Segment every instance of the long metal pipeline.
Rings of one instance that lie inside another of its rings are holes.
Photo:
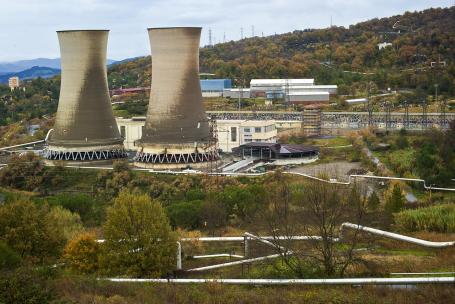
[[[114,282],[156,283],[189,284],[196,284],[215,283],[224,284],[247,285],[403,285],[426,284],[455,284],[455,277],[408,277],[406,278],[352,278],[330,279],[214,279],[210,278],[204,279],[153,279],[131,278],[104,278],[98,279]]]
[[[389,232],[352,223],[343,223],[341,226],[341,230],[348,228],[357,230],[380,236],[387,238],[405,242],[414,244],[430,248],[445,248],[450,247],[455,245],[455,241],[441,242],[436,242],[419,239],[391,232]]]

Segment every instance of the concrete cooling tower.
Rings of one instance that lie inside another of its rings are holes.
[[[50,160],[81,161],[95,161],[122,158],[126,156],[123,146],[123,139],[120,135],[113,113],[109,96],[107,78],[106,57],[108,30],[78,30],[74,31],[57,31],[60,45],[61,57],[61,87],[58,107],[54,129],[49,133],[48,146],[44,156]]]
[[[135,165],[140,167],[155,168],[179,168],[187,166],[197,167],[205,162],[217,159],[218,156],[207,116],[203,108],[199,76],[199,47],[201,28],[191,27],[184,27],[180,28],[152,28],[148,30],[152,54],[152,79],[151,92],[145,126],[141,138],[137,143],[140,148],[135,156]]]

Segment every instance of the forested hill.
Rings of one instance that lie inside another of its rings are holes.
[[[217,77],[244,78],[246,83],[252,78],[274,78],[285,77],[294,78],[311,77],[321,84],[339,84],[341,93],[352,93],[353,87],[372,80],[378,88],[419,88],[431,94],[435,83],[439,84],[440,91],[444,94],[455,96],[455,7],[442,9],[430,9],[419,12],[408,12],[404,14],[380,19],[375,19],[353,25],[348,28],[334,27],[323,29],[312,29],[265,37],[256,37],[219,44],[201,49],[200,59],[201,71],[215,73]],[[111,67],[109,78],[113,86],[148,86],[150,81],[150,57],[145,57]],[[431,68],[431,62],[439,62],[439,60],[447,62],[445,67],[438,66]],[[386,42],[393,44],[380,50],[377,45]]]

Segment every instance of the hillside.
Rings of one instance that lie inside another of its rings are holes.
[[[401,88],[419,89],[423,93],[433,94],[434,84],[439,83],[440,92],[451,96],[455,95],[454,87],[455,75],[455,7],[441,9],[430,9],[420,12],[408,12],[404,14],[380,19],[375,19],[353,25],[348,28],[336,27],[321,29],[312,29],[261,38],[257,37],[224,43],[201,49],[200,58],[201,72],[215,73],[217,77],[242,78],[247,82],[252,78],[274,78],[285,77],[294,78],[311,77],[321,84],[339,84],[341,94],[357,94],[365,90],[366,83],[373,80],[372,89]],[[149,57],[143,57],[124,64],[118,64],[110,69],[111,84],[115,87],[124,86],[128,87],[149,85],[150,61]],[[430,68],[431,62],[436,62],[440,60],[447,62],[444,68]],[[392,46],[379,50],[378,43],[391,42]]]
[[[60,69],[51,68],[47,67],[34,66],[34,67],[18,72],[0,75],[0,83],[8,84],[8,79],[13,76],[18,76],[21,80],[25,80],[37,78],[39,77],[44,78],[49,78],[54,76],[60,74]]]

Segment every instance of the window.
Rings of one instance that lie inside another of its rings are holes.
[[[261,127],[255,127],[255,133],[260,133],[261,131]]]
[[[236,142],[237,140],[237,127],[231,127],[231,133],[230,131],[231,138],[231,142]]]
[[[251,129],[250,131],[250,128],[244,128],[244,132],[249,133],[250,133]]]
[[[126,138],[126,127],[124,126],[120,126],[120,129],[121,137]]]

